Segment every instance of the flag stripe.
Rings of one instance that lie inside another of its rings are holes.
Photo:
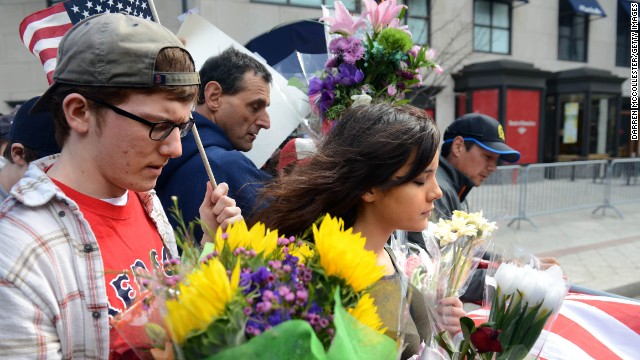
[[[51,48],[43,49],[39,54],[42,63],[45,64],[49,61],[53,59],[54,61],[57,56],[57,51],[58,51],[57,47],[53,47]],[[54,67],[55,69],[55,60],[53,66],[52,71]],[[45,71],[47,71],[46,66],[45,67]]]
[[[540,359],[549,360],[564,360],[568,359],[577,360],[596,360],[574,343],[569,340],[564,338],[561,336],[554,333],[543,330],[543,336],[548,335],[546,342],[543,344],[537,344],[534,346],[535,352],[539,352],[539,345],[543,345],[542,350],[540,353]]]
[[[41,58],[40,53],[48,49],[56,49],[56,53],[59,44],[62,38],[63,37],[57,37],[55,38],[48,38],[38,41],[32,52],[39,58]]]
[[[584,329],[595,337],[604,347],[609,349],[614,353],[621,358],[627,359],[633,358],[634,352],[637,356],[637,344],[640,344],[640,335],[621,322],[600,309],[578,301],[566,301],[561,310],[561,314],[567,318],[575,322],[579,322]],[[630,344],[635,349],[629,349]],[[636,307],[636,310],[640,310],[640,307]]]
[[[25,44],[30,44],[34,33],[39,29],[49,26],[61,25],[67,23],[72,23],[62,3],[59,3],[54,6],[31,15],[25,18],[20,25],[20,36]]]
[[[56,58],[54,57],[47,61],[43,64],[45,72],[46,73],[48,74],[49,73],[53,74],[54,69],[55,71],[56,62]],[[56,51],[57,53],[57,48]]]
[[[30,51],[34,52],[38,57],[38,54],[34,50],[37,44],[42,41],[40,39],[58,38],[61,39],[68,30],[72,27],[71,23],[61,25],[51,26],[37,30],[34,34],[31,41],[28,46]],[[26,40],[24,44],[27,44]]]
[[[580,297],[572,296],[567,298],[567,300],[576,300],[594,307],[606,312],[606,314],[620,322],[624,323],[626,327],[633,331],[638,335],[640,335],[640,315],[640,303],[635,302],[623,299],[614,299],[601,296],[586,297],[582,296]]]

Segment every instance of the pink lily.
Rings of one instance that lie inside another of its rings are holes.
[[[425,58],[430,61],[434,60],[436,56],[436,51],[433,49],[431,48],[427,50],[425,54]]]
[[[395,28],[399,29],[403,31],[411,37],[412,37],[412,34],[410,30],[408,25],[404,25],[400,26],[400,19],[396,18],[392,20],[388,25],[389,28]]]
[[[331,17],[328,9],[323,5],[322,7],[323,17],[319,19],[330,26],[329,33],[338,33],[347,36],[353,35],[358,29],[364,25],[364,21],[358,17],[353,17],[348,11],[341,1],[334,1],[335,9],[335,17]]]
[[[404,5],[397,5],[396,0],[387,0],[383,1],[379,4],[374,0],[363,0],[366,7],[366,9],[362,15],[363,17],[367,16],[371,23],[375,33],[377,33],[381,31],[383,27],[389,25],[393,20],[397,18],[403,8],[408,8]]]

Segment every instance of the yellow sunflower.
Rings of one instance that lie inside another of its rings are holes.
[[[313,229],[314,238],[321,265],[327,276],[334,276],[341,278],[357,292],[364,290],[380,279],[383,275],[383,267],[377,265],[377,258],[374,252],[363,249],[366,239],[359,234],[353,234],[351,229],[344,230],[344,222],[338,218],[332,218],[326,214],[319,228],[314,224]]]
[[[306,263],[307,259],[313,258],[315,254],[314,250],[309,246],[309,244],[304,243],[300,246],[295,245],[290,247],[289,253],[290,255],[295,256],[299,258],[299,263],[301,264]]]
[[[383,334],[386,332],[387,328],[382,328],[383,323],[377,311],[377,306],[374,305],[374,301],[367,292],[360,299],[357,304],[355,308],[349,308],[348,311],[349,313],[362,323],[379,332]]]
[[[261,223],[256,224],[249,230],[245,222],[241,221],[230,225],[225,233],[224,238],[221,228],[218,228],[215,240],[215,250],[221,253],[226,242],[232,251],[239,247],[243,247],[248,250],[253,249],[258,254],[263,253],[268,254],[275,250],[277,243],[278,235],[277,231],[273,231],[266,229],[265,225]]]
[[[167,300],[166,304],[168,313],[165,318],[174,339],[178,344],[182,344],[186,338],[191,332],[204,330],[217,318],[223,314],[227,305],[238,291],[240,272],[240,262],[237,262],[230,279],[227,275],[226,269],[218,259],[214,258],[188,274],[184,280],[178,285],[178,299]]]

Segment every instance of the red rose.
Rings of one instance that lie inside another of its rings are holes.
[[[472,343],[477,349],[478,353],[495,352],[502,352],[502,347],[498,337],[501,332],[501,330],[496,331],[489,327],[478,327],[475,332],[471,334],[470,338]]]

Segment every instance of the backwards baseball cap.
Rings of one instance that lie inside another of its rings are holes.
[[[23,104],[16,113],[11,129],[10,136],[10,140],[14,143],[19,143],[38,152],[36,157],[40,158],[60,152],[60,148],[56,142],[55,137],[55,130],[53,117],[50,112],[46,112],[35,114],[30,114],[31,109],[40,97],[34,97]]]
[[[157,23],[134,16],[121,13],[102,13],[85,19],[77,23],[65,34],[58,47],[57,64],[53,76],[54,82],[35,105],[32,112],[48,111],[52,95],[60,84],[101,87],[119,87],[148,88],[156,86],[187,86],[200,84],[198,72],[154,72],[156,59],[159,52],[166,48],[181,48],[188,53],[179,39],[170,31]]]
[[[472,141],[486,150],[500,155],[501,160],[509,162],[515,162],[519,160],[520,156],[519,152],[506,145],[504,130],[501,124],[496,120],[486,115],[478,113],[470,113],[459,118],[449,125],[444,134],[444,143],[452,142],[456,136],[461,136],[465,140]]]
[[[277,168],[280,170],[291,164],[303,163],[310,160],[309,159],[316,151],[316,146],[314,140],[307,138],[293,138],[287,142],[280,152]]]

